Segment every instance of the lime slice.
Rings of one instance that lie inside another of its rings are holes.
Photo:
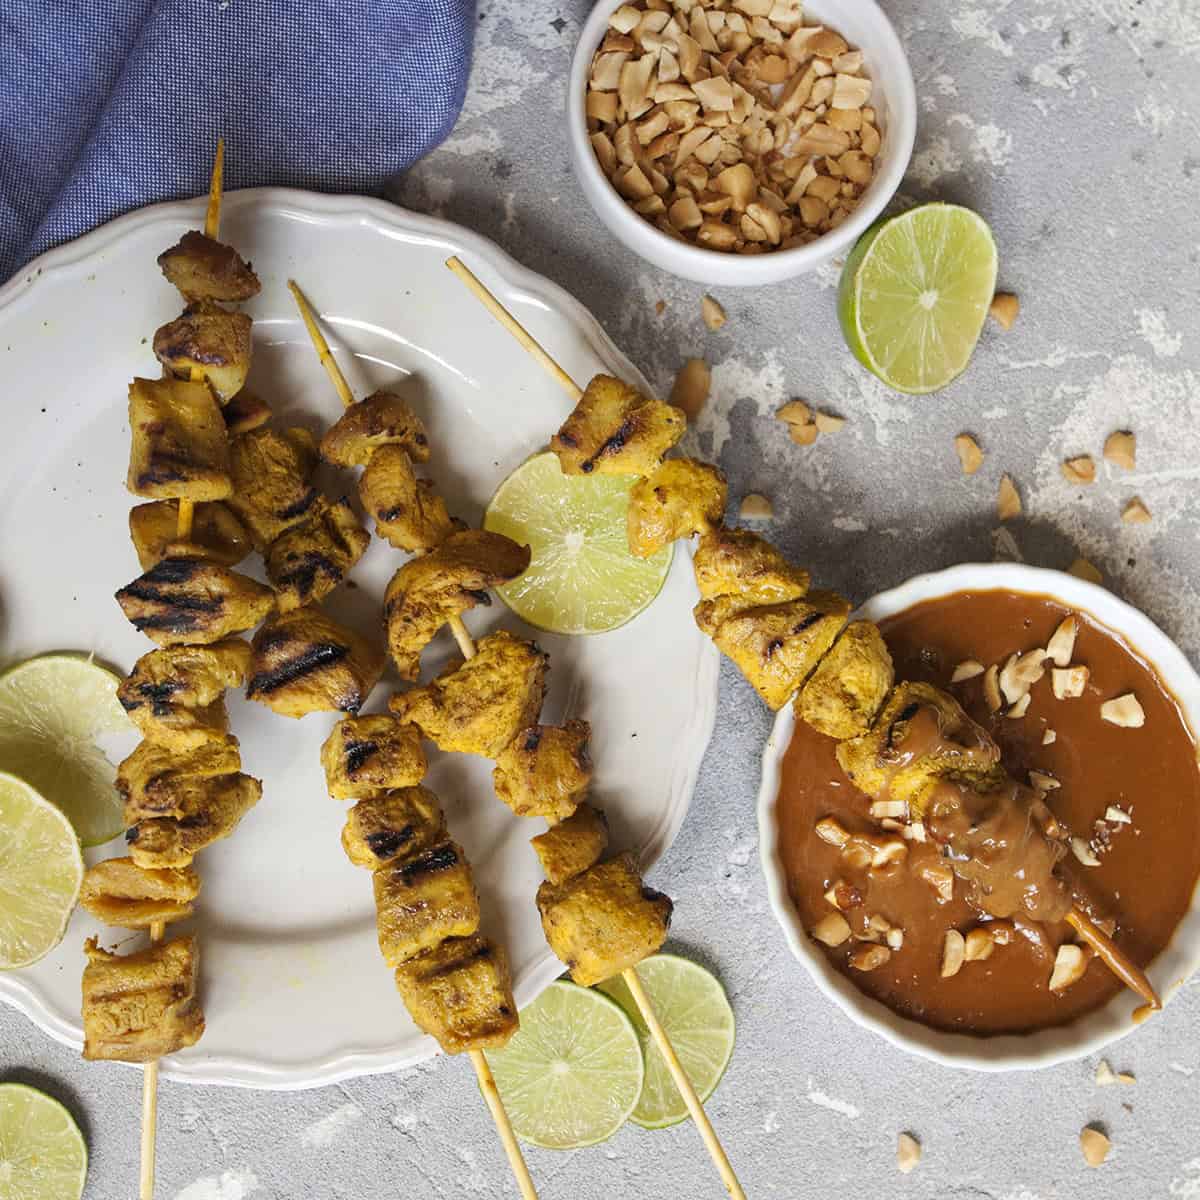
[[[559,979],[521,1012],[520,1031],[501,1049],[488,1052],[489,1062],[514,1130],[526,1142],[549,1149],[569,1149],[595,1144],[612,1136],[627,1120],[640,1095],[645,1071],[635,1028],[619,1006],[599,993]]]
[[[628,552],[626,514],[629,493],[635,478],[615,475],[565,476],[554,453],[548,451],[528,459],[499,487],[484,516],[484,527],[531,547],[532,561],[526,572],[512,583],[497,589],[506,603],[520,618],[540,629],[563,634],[591,634],[609,631],[629,621],[651,603],[662,587],[671,563],[671,546],[643,561]]]
[[[844,266],[839,289],[839,318],[847,345],[862,364],[892,388],[911,394],[931,393],[947,385],[967,367],[994,295],[998,253],[989,227],[974,211],[958,206],[932,202],[876,224],[859,240]]]
[[[654,1009],[701,1101],[706,1100],[716,1088],[732,1055],[735,1037],[734,1016],[721,984],[710,972],[688,960],[666,954],[649,957],[635,967]],[[618,976],[598,986],[619,1003],[633,1021],[642,1045],[646,1064],[645,1081],[631,1120],[647,1128],[664,1128],[688,1118],[687,1109],[624,981]]]
[[[78,838],[64,814],[16,776],[0,773],[0,970],[26,966],[40,959],[60,942],[78,897],[84,869]]]
[[[0,1200],[80,1200],[87,1171],[87,1152],[82,1134],[67,1109],[57,1101],[38,1090],[22,1084],[0,1084]]]
[[[0,675],[0,769],[22,777],[67,815],[85,846],[105,843],[123,830],[122,805],[114,786],[115,769],[95,742],[97,735],[131,730],[131,726],[115,695],[120,678],[84,656],[52,654],[27,660]]]

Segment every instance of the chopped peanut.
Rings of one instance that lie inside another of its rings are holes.
[[[955,441],[955,449],[960,461],[963,474],[972,475],[978,471],[983,462],[983,453],[977,442],[971,435],[963,433],[956,436]]]
[[[919,1163],[922,1151],[921,1144],[911,1135],[907,1133],[900,1133],[897,1142],[897,1169],[904,1174],[911,1173]]]
[[[1105,1161],[1110,1151],[1112,1143],[1108,1137],[1098,1129],[1089,1126],[1081,1130],[1079,1137],[1081,1150],[1086,1163],[1090,1168],[1097,1168]]]
[[[1086,455],[1065,460],[1062,464],[1061,469],[1063,477],[1070,483],[1080,485],[1086,485],[1094,483],[1096,476],[1096,467],[1094,459],[1090,456]]]
[[[671,393],[670,402],[687,414],[689,421],[694,421],[699,415],[708,397],[711,385],[711,373],[707,364],[703,359],[693,358],[686,361],[677,376]]]
[[[753,520],[769,520],[774,516],[773,506],[768,498],[758,493],[749,493],[742,499],[739,509],[739,514],[742,519]]]
[[[997,292],[994,297],[989,308],[989,315],[1006,331],[1011,329],[1019,313],[1019,299],[1014,293]]]
[[[1022,511],[1022,504],[1015,485],[1009,475],[1005,474],[1001,478],[999,486],[997,504],[997,513],[1000,520],[1005,521],[1020,516]]]
[[[714,331],[719,329],[725,324],[727,319],[725,311],[721,305],[710,296],[706,295],[701,299],[701,311],[704,322],[709,330]],[[697,224],[701,223],[697,219]],[[697,216],[699,211],[697,207]]]
[[[1134,470],[1136,465],[1136,439],[1133,433],[1126,431],[1117,431],[1110,434],[1105,442],[1103,453],[1105,459],[1117,466],[1127,470]]]
[[[1128,524],[1142,524],[1151,522],[1151,513],[1139,497],[1134,497],[1127,502],[1121,513],[1121,520]]]
[[[941,973],[942,978],[952,977],[958,973],[962,966],[965,959],[965,940],[962,934],[956,930],[951,929],[946,932],[944,940]]]

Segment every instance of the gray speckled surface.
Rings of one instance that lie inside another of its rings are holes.
[[[454,137],[393,189],[396,200],[471,225],[578,295],[657,384],[667,387],[683,357],[703,354],[714,366],[714,396],[701,425],[701,448],[718,453],[735,495],[762,490],[777,508],[770,532],[824,583],[860,598],[922,570],[1003,555],[1063,568],[1081,551],[1100,565],[1114,588],[1158,620],[1195,660],[1200,656],[1200,562],[1195,547],[1200,469],[1200,8],[1191,0],[956,0],[947,5],[888,0],[917,76],[922,121],[907,196],[963,201],[990,219],[1001,247],[1001,285],[1021,294],[1022,318],[1009,335],[989,327],[969,373],[935,399],[904,399],[878,386],[844,353],[834,314],[834,271],[757,292],[717,292],[730,323],[713,335],[699,321],[701,288],[667,278],[612,242],[585,206],[565,162],[561,84],[584,8],[481,0],[476,64],[466,111]],[[754,807],[759,755],[771,718],[735,672],[723,669],[718,728],[683,832],[652,880],[678,898],[674,945],[720,972],[739,1016],[738,1051],[710,1110],[751,1197],[863,1196],[885,1187],[905,1196],[1047,1200],[1066,1197],[1200,1197],[1200,984],[1185,988],[1164,1015],[1112,1050],[1113,1066],[1137,1074],[1136,1088],[1095,1088],[1094,1059],[1040,1073],[990,1077],[946,1070],[908,1057],[859,1030],[822,998],[788,953],[768,909],[758,865]],[[160,1196],[171,1200],[511,1196],[511,1179],[464,1061],[438,1061],[411,1071],[293,1095],[164,1085],[160,1102]],[[0,1077],[25,1078],[61,1095],[83,1119],[93,1157],[87,1196],[100,1200],[133,1194],[139,1075],[91,1069],[7,1009],[0,1015]],[[543,1197],[681,1199],[722,1194],[693,1130],[687,1125],[653,1135],[630,1127],[604,1146],[567,1154],[528,1152]],[[1062,456],[1099,451],[1106,431],[1131,426],[1140,437],[1136,475],[1110,475],[1081,495],[1057,477]],[[807,450],[790,444],[771,411],[794,394],[847,416],[847,429]],[[1108,1164],[1088,1173],[1076,1148],[1079,1127],[1100,1120],[1115,1141]],[[1027,514],[1000,532],[994,517],[995,486],[1005,470],[1019,483]],[[951,439],[969,428],[988,451],[984,469],[970,481],[959,476]],[[917,1172],[902,1178],[893,1166],[897,1131],[912,1130],[926,1150]],[[1120,505],[1137,492],[1155,515],[1149,527],[1121,526]]]

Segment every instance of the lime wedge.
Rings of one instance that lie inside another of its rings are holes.
[[[0,772],[0,969],[22,968],[42,958],[60,942],[78,897],[84,869],[78,838],[64,814],[21,779]]]
[[[114,785],[114,768],[94,740],[100,735],[131,730],[131,726],[116,697],[119,677],[86,657],[67,654],[50,654],[28,660],[0,674],[0,771],[10,772],[24,779],[68,816],[85,847],[105,843],[123,830],[122,806]]]
[[[945,386],[965,370],[981,332],[996,287],[997,251],[989,226],[975,212],[958,206],[932,202],[876,224],[859,240],[844,266],[839,288],[839,318],[847,345],[863,365],[894,390],[915,394],[931,393]]]
[[[613,475],[565,476],[554,453],[548,452],[533,456],[507,478],[495,494],[484,517],[484,527],[531,546],[532,560],[526,572],[512,583],[497,589],[507,605],[522,619],[540,629],[563,634],[596,634],[622,626],[649,605],[661,590],[671,563],[672,547],[642,561],[628,551],[626,513],[633,478]]]
[[[702,1102],[716,1089],[732,1054],[735,1037],[734,1016],[721,984],[711,973],[691,961],[665,954],[650,957],[636,966],[637,973],[652,1002],[654,1010]],[[633,1022],[645,1053],[646,1070],[641,1095],[630,1119],[648,1129],[665,1128],[688,1118],[687,1109],[624,981],[618,976],[598,986],[619,1003]]]
[[[0,1084],[0,1200],[80,1200],[87,1171],[87,1152],[81,1132],[66,1108],[43,1092],[22,1084]]]
[[[620,1007],[599,993],[559,979],[521,1012],[520,1031],[501,1049],[487,1052],[489,1062],[514,1130],[524,1141],[548,1149],[568,1149],[591,1145],[609,1138],[624,1124],[636,1104],[643,1085],[643,1058],[633,1025]]]

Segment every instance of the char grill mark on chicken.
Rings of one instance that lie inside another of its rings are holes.
[[[387,390],[379,390],[361,401],[349,405],[336,423],[328,429],[320,443],[320,455],[330,463],[344,467],[365,466],[382,447],[394,446],[403,450],[415,462],[427,462],[430,456],[429,440],[424,424],[404,398]]]
[[[249,373],[251,358],[251,319],[243,313],[227,311],[214,302],[198,301],[186,309],[180,317],[156,330],[153,341],[154,353],[167,371],[177,377],[194,379],[200,375],[223,405],[241,390]]]
[[[329,794],[336,799],[362,799],[400,788],[417,786],[426,773],[427,763],[419,729],[388,714],[374,714],[367,716],[345,718],[336,725],[322,747],[321,758]]]
[[[342,835],[342,846],[353,865],[375,870],[425,854],[446,841],[445,819],[436,795],[427,788],[418,785],[399,788],[360,800],[350,809]]]
[[[376,533],[396,548],[410,552],[424,553],[435,549],[453,533],[465,529],[463,523],[450,516],[445,503],[430,480],[416,478],[408,453],[399,445],[385,445],[374,451],[359,480],[359,497],[365,511],[375,522]]]
[[[497,796],[519,816],[541,816],[552,822],[566,820],[587,794],[593,770],[588,748],[591,730],[587,722],[571,718],[560,727],[535,725],[520,729],[497,756],[492,779]]]
[[[133,825],[141,820],[167,816],[178,818],[203,810],[207,805],[207,797],[221,778],[241,771],[241,760],[237,738],[227,734],[216,734],[186,750],[144,740],[117,768],[115,786],[124,803],[126,825]]]
[[[227,502],[249,531],[256,549],[263,552],[288,528],[307,519],[317,503],[319,494],[310,481],[317,462],[316,444],[314,436],[303,428],[293,427],[280,432],[267,428],[259,428],[235,437],[230,442],[230,468],[233,487]]]
[[[319,495],[306,520],[287,529],[272,542],[265,555],[267,575],[276,589],[279,609],[285,611],[321,600],[338,586],[365,552],[370,540],[345,498],[333,502]]]
[[[164,275],[189,302],[203,301],[242,302],[258,294],[261,284],[251,268],[234,248],[198,231],[188,231],[178,243],[158,256],[158,264]]]

